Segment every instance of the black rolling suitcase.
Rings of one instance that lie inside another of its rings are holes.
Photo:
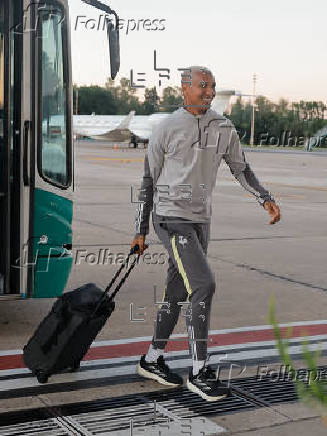
[[[104,292],[93,283],[89,283],[72,291],[66,293],[55,302],[50,312],[41,323],[23,350],[23,358],[25,364],[37,378],[40,383],[46,383],[51,375],[66,369],[75,370],[79,368],[80,362],[88,350],[93,341],[115,308],[114,298],[137,262],[140,255],[134,259],[113,293],[107,295],[110,289],[128,262],[131,255],[139,249],[137,245],[130,252],[126,260],[119,269]]]

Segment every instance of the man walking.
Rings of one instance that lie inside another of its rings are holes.
[[[208,401],[216,401],[228,395],[228,388],[216,379],[215,371],[207,364],[207,345],[212,299],[215,289],[215,280],[206,257],[210,234],[211,206],[212,191],[215,185],[218,168],[222,159],[228,164],[234,176],[244,188],[252,194],[271,216],[270,225],[280,220],[280,211],[269,192],[261,186],[246,160],[236,131],[231,121],[209,108],[215,95],[215,79],[211,71],[204,67],[192,66],[182,74],[182,89],[184,100],[184,105],[164,119],[154,130],[149,142],[148,151],[145,157],[144,174],[139,199],[136,221],[136,234],[131,245],[139,244],[139,254],[146,250],[145,239],[149,231],[149,220],[152,209],[152,219],[155,231],[169,253],[169,264],[163,303],[158,311],[154,335],[147,354],[142,356],[137,368],[138,374],[167,385],[177,386],[183,383],[183,379],[177,374],[173,373],[165,362],[163,357],[165,346],[177,322],[181,308],[186,306],[186,321],[193,366],[190,370],[186,387]]]

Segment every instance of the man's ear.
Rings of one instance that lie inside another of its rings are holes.
[[[187,97],[188,91],[189,84],[183,83],[181,87],[182,91],[182,95],[185,97],[186,95]]]

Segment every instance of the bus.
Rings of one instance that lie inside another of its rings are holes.
[[[73,212],[74,166],[72,111],[72,75],[68,0],[29,1],[25,0],[0,0],[0,211],[0,300],[56,297],[62,294],[68,279],[72,265],[72,226]],[[119,68],[119,36],[118,15],[107,6],[96,0],[80,0],[115,16],[116,25],[107,17],[107,25],[110,53],[111,77],[114,78]]]

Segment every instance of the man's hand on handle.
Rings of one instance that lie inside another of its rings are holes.
[[[136,245],[140,246],[138,251],[136,251],[136,254],[143,254],[143,253],[148,247],[149,246],[145,244],[145,240],[146,236],[144,235],[138,234],[140,235],[135,235],[135,236],[131,244],[131,248],[132,248]]]
[[[279,221],[281,216],[280,213],[280,209],[278,205],[273,201],[265,201],[264,206],[264,207],[268,212],[272,219],[271,218],[270,224],[274,224]]]

